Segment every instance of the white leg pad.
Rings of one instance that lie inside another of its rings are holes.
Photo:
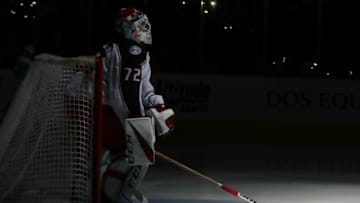
[[[108,168],[107,172],[105,172],[103,179],[103,193],[110,202],[119,203],[148,203],[147,199],[138,191],[138,188],[145,176],[147,172],[148,166],[130,166],[126,160],[122,159],[114,162]]]

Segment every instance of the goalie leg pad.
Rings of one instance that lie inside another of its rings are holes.
[[[110,165],[107,171],[105,172],[104,176],[102,192],[105,197],[102,197],[110,202],[123,203],[148,203],[147,199],[137,190],[147,172],[148,166],[133,166],[129,165],[125,159],[121,159],[123,160],[116,161]]]
[[[155,151],[154,147],[155,141],[155,133],[154,126],[152,118],[146,117],[142,117],[138,118],[130,118],[125,120],[125,128],[126,146],[125,153],[126,159],[130,165],[136,166],[137,165],[149,165],[154,163],[155,159]]]

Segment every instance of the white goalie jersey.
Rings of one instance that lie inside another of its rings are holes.
[[[112,107],[114,111],[124,125],[124,119],[131,117],[141,117],[146,116],[145,110],[156,106],[165,104],[162,96],[155,93],[154,88],[150,81],[151,73],[150,62],[150,57],[148,52],[144,53],[141,47],[135,44],[124,46],[127,48],[120,51],[119,46],[115,43],[109,43],[103,46],[103,51],[97,54],[97,57],[100,57],[101,62],[100,62],[103,67],[103,104]],[[82,71],[76,73],[68,85],[66,92],[67,95],[71,96],[79,87],[83,78]],[[125,54],[127,59],[130,56],[136,60],[124,62]]]
[[[109,43],[104,46],[103,68],[104,70],[104,94],[103,92],[104,99],[103,103],[112,107],[119,118],[122,120],[129,117],[131,109],[129,105],[136,102],[138,105],[139,112],[137,116],[145,116],[145,109],[165,104],[162,96],[155,94],[153,86],[150,81],[151,74],[151,70],[149,62],[150,58],[149,53],[140,53],[143,51],[141,47],[134,45],[127,46],[129,50],[123,50],[129,53],[121,53],[119,47],[116,43]],[[125,54],[136,56],[144,55],[144,61],[141,62],[139,66],[132,67],[128,66],[122,60]],[[132,94],[125,95],[129,92],[132,92]]]
[[[172,131],[174,121],[174,111],[171,109],[165,109],[162,95],[155,94],[154,88],[150,81],[151,73],[149,53],[144,50],[144,47],[132,41],[124,41],[120,47],[117,43],[109,43],[103,46],[103,50],[97,54],[97,63],[101,65],[103,69],[103,105],[111,107],[123,126],[125,126],[125,119],[148,116],[154,118],[154,122],[157,135],[161,136],[167,134]],[[68,86],[67,94],[71,95],[81,83],[82,77],[82,72],[77,72]]]

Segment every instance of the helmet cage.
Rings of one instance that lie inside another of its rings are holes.
[[[151,25],[149,20],[147,16],[141,11],[135,8],[130,7],[128,8],[123,8],[119,10],[116,22],[116,31],[122,34],[126,39],[133,40],[139,43],[150,44],[152,44]]]

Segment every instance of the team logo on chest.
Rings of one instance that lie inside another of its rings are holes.
[[[141,54],[142,50],[139,46],[133,45],[131,46],[130,46],[129,50],[128,50],[130,54],[135,55],[137,55]]]

